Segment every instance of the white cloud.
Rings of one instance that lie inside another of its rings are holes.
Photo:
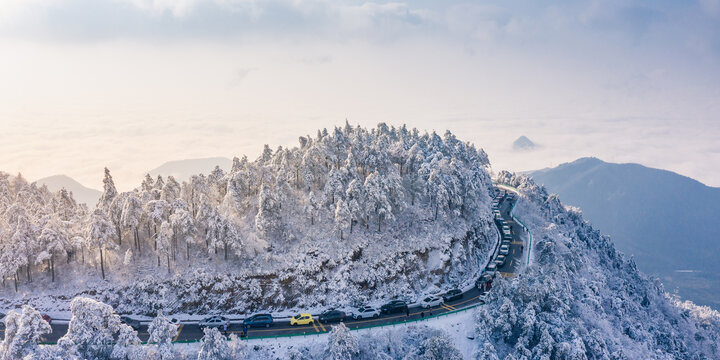
[[[488,149],[498,167],[525,169],[547,166],[583,155],[597,155],[609,161],[635,161],[679,171],[720,186],[720,173],[710,165],[720,160],[716,147],[720,92],[720,47],[715,2],[696,3],[621,1],[584,1],[554,5],[516,1],[376,2],[305,0],[80,0],[28,1],[8,0],[0,4],[0,50],[0,170],[25,172],[32,178],[64,172],[87,184],[98,183],[103,165],[108,165],[127,189],[148,169],[168,160],[191,157],[256,154],[264,144],[293,145],[297,136],[349,120],[371,126],[381,121],[443,131],[446,127]],[[517,157],[506,149],[522,133],[545,145],[541,157]],[[674,133],[683,135],[663,142]]]

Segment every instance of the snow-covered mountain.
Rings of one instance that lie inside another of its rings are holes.
[[[534,232],[533,262],[519,277],[499,281],[489,294],[488,304],[477,311],[477,359],[720,359],[720,314],[705,307],[700,307],[668,297],[661,283],[642,274],[633,261],[616,251],[611,240],[592,227],[582,216],[578,209],[564,206],[556,195],[550,195],[525,175],[517,176],[503,171],[498,177],[498,181],[518,188],[521,194],[515,211]]]
[[[486,154],[448,133],[442,136],[379,124],[375,130],[347,127],[301,139],[298,148],[272,150],[267,146],[258,160],[235,159],[229,173],[219,170],[179,183],[172,177],[145,178],[141,187],[132,192],[118,193],[107,170],[99,206],[92,211],[76,205],[67,192],[54,193],[0,172],[0,273],[7,280],[0,298],[6,308],[28,303],[40,309],[62,309],[70,298],[82,294],[70,303],[71,327],[59,346],[38,348],[36,342],[48,329],[39,312],[29,307],[8,315],[7,341],[0,344],[0,355],[13,357],[40,354],[40,358],[82,358],[103,352],[138,358],[156,357],[160,350],[170,359],[180,357],[169,344],[176,332],[170,321],[159,314],[148,331],[156,334],[158,345],[139,347],[136,332],[120,323],[116,312],[153,313],[157,311],[248,313],[254,311],[293,311],[378,302],[394,297],[416,298],[444,287],[472,283],[487,260],[497,234],[490,220],[490,181]],[[423,327],[374,332],[359,339],[341,326],[328,335],[325,345],[303,345],[301,340],[282,349],[262,344],[250,348],[235,339],[227,343],[217,331],[208,331],[199,348],[184,348],[187,357],[228,358],[259,359],[272,358],[415,359],[457,359],[473,351],[478,359],[720,359],[720,313],[668,296],[661,283],[642,274],[631,259],[616,251],[612,241],[586,222],[577,208],[567,207],[527,176],[500,172],[497,181],[520,189],[515,212],[534,234],[530,264],[512,278],[497,278],[484,306],[463,323],[463,348],[444,331]],[[48,276],[57,273],[62,286],[50,285]],[[107,269],[107,281],[96,281],[99,269]],[[101,332],[103,347],[94,347]],[[11,285],[20,282],[17,295]]]
[[[536,144],[527,137],[523,135],[519,137],[512,143],[512,149],[515,151],[527,151],[534,150],[537,146]]]
[[[538,184],[544,184],[550,192],[559,194],[563,202],[581,208],[584,215],[596,228],[611,236],[618,249],[632,255],[641,270],[659,276],[670,292],[677,289],[680,296],[700,304],[720,308],[720,263],[717,259],[720,249],[720,188],[708,187],[697,181],[672,172],[645,167],[637,164],[616,164],[604,162],[595,158],[584,158],[554,168],[529,172]]]
[[[36,180],[35,183],[41,186],[46,185],[51,192],[56,192],[63,188],[73,193],[73,196],[78,203],[84,203],[91,207],[95,205],[103,192],[86,187],[75,180],[65,175],[55,175]]]
[[[222,170],[227,171],[229,170],[232,164],[232,160],[224,157],[212,157],[210,158],[186,159],[167,162],[148,172],[151,176],[156,177],[160,175],[164,177],[172,176],[179,181],[187,181],[192,175],[201,174],[209,174],[218,165]]]

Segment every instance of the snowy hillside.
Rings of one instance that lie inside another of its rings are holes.
[[[648,278],[638,271],[634,262],[617,252],[609,238],[602,235],[585,221],[578,209],[564,207],[555,195],[550,195],[526,176],[515,176],[503,171],[498,177],[500,182],[512,185],[521,190],[522,194],[515,211],[535,233],[534,262],[520,277],[499,283],[489,295],[489,303],[477,312],[478,359],[720,359],[720,317],[717,312],[669,298],[659,281]]]
[[[0,248],[0,272],[5,280],[2,292],[7,308],[29,302],[42,309],[67,310],[69,298],[85,294],[114,306],[119,312],[152,313],[160,309],[171,312],[204,313],[218,310],[239,312],[334,305],[341,306],[396,297],[412,298],[447,287],[471,283],[480,271],[497,236],[490,219],[488,161],[485,153],[447,133],[443,136],[381,125],[371,130],[348,126],[299,138],[299,146],[290,149],[266,147],[259,159],[235,158],[229,173],[217,168],[209,174],[196,175],[181,183],[171,176],[146,177],[139,189],[119,194],[109,171],[105,171],[104,190],[96,209],[78,206],[66,192],[51,193],[19,179],[0,176]],[[44,294],[55,296],[50,306]]]
[[[90,188],[86,187],[75,180],[65,175],[56,175],[54,176],[46,177],[35,181],[39,186],[46,185],[51,192],[56,192],[63,188],[72,193],[74,199],[79,203],[83,203],[94,207],[103,192]]]
[[[595,158],[583,158],[554,168],[536,171],[529,173],[538,184],[543,184],[550,192],[558,194],[564,203],[581,208],[586,219],[592,222],[593,226],[604,233],[610,235],[616,247],[627,254],[633,256],[639,268],[644,272],[660,277],[669,293],[677,291],[680,296],[696,303],[720,309],[720,262],[716,260],[720,247],[720,188],[710,187],[692,179],[672,172],[650,168],[637,164],[622,164],[608,163]]]

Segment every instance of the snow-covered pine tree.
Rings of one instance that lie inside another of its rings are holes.
[[[111,359],[120,360],[143,360],[147,358],[144,350],[141,345],[141,341],[138,336],[137,332],[129,326],[125,325],[119,327],[117,338],[111,352]]]
[[[38,239],[39,245],[42,251],[36,258],[36,262],[49,261],[48,267],[51,273],[51,281],[55,283],[55,256],[66,256],[70,247],[70,243],[67,235],[64,230],[60,225],[58,220],[52,220],[47,222]]]
[[[181,191],[181,187],[180,185],[173,176],[168,176],[166,181],[161,191],[161,198],[169,203],[171,203],[180,197]]]
[[[107,249],[114,249],[118,246],[111,240],[114,234],[114,230],[112,224],[107,218],[103,210],[99,208],[97,208],[92,215],[86,231],[86,239],[88,242],[88,246],[95,247],[99,250],[101,270],[102,278],[105,279],[105,262],[104,251]]]
[[[89,298],[77,297],[71,301],[70,308],[72,316],[66,334],[59,340],[58,344],[64,343],[73,348],[73,352],[77,352],[82,359],[101,359],[110,358],[115,346],[115,341],[118,335],[122,333],[125,337],[134,332],[128,325],[123,324],[111,306]]]
[[[305,211],[309,217],[311,221],[311,225],[314,225],[318,212],[320,208],[320,204],[314,192],[310,191],[307,201],[305,205]]]
[[[185,242],[186,246],[186,259],[190,260],[190,244],[196,242],[196,233],[195,220],[190,212],[183,208],[179,208],[171,215],[169,219],[175,233],[178,238]]]
[[[408,359],[427,360],[462,360],[463,358],[460,352],[453,343],[452,339],[445,335],[431,337],[422,342],[415,354]]]
[[[335,230],[339,232],[341,241],[343,238],[343,232],[350,227],[351,222],[352,218],[349,208],[346,202],[341,198],[339,198],[336,204],[334,214]]]
[[[270,187],[264,185],[258,196],[258,211],[255,220],[255,227],[259,234],[261,234],[264,239],[273,239],[280,238],[283,232],[282,225],[282,221],[280,213],[279,205],[276,200],[276,196]]]
[[[107,212],[113,200],[118,194],[114,182],[110,173],[110,171],[107,167],[104,169],[103,190],[104,190],[98,202],[97,207],[104,209]]]
[[[42,314],[28,305],[24,305],[21,315],[11,310],[4,319],[5,323],[4,341],[0,342],[0,360],[10,360],[28,358],[34,359],[38,349],[38,343],[43,337],[43,336],[52,332],[50,325],[42,319]]]
[[[332,328],[328,335],[328,342],[325,351],[326,356],[328,360],[350,360],[356,357],[359,353],[359,345],[357,339],[343,323],[341,323],[332,327]]]
[[[173,324],[168,318],[163,315],[162,311],[160,311],[148,327],[148,332],[150,335],[148,341],[157,345],[158,348],[159,360],[171,360],[175,358],[175,352],[172,343],[173,339],[177,334],[177,325]]]
[[[125,202],[122,209],[121,221],[124,226],[130,229],[133,237],[133,246],[140,256],[142,253],[139,228],[142,221],[145,215],[142,201],[136,192],[130,192],[125,199]]]
[[[160,261],[161,257],[166,259],[168,272],[169,273],[171,272],[170,265],[171,245],[171,241],[173,233],[171,224],[164,220],[161,224],[160,229],[157,236],[157,250],[156,250],[158,261],[158,266],[160,265]]]
[[[204,335],[201,341],[201,346],[198,355],[198,360],[231,360],[231,349],[225,337],[215,328],[208,327],[204,329]]]

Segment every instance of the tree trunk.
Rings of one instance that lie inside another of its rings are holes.
[[[136,243],[136,248],[138,252],[139,257],[140,256],[142,255],[141,248],[139,233],[139,231],[136,227],[134,230],[134,235]]]
[[[168,274],[170,274],[170,255],[171,254],[167,253],[167,260],[168,270]]]
[[[51,253],[50,264],[50,266],[52,274],[52,282],[56,281],[55,280],[55,276],[54,261],[54,253]]]
[[[104,261],[102,247],[100,249],[101,270],[103,281],[105,278],[104,265]]]
[[[382,216],[378,215],[378,232],[380,232],[381,228],[381,217]]]
[[[32,282],[31,274],[30,270],[30,266],[29,262],[26,266],[26,271],[28,282]]]
[[[186,241],[186,259],[189,260],[189,251],[190,245],[189,247],[189,242]]]
[[[228,257],[228,245],[226,241],[224,244],[224,260],[227,261]]]
[[[116,231],[118,235],[119,246],[122,246],[122,230],[120,226],[116,226]]]
[[[351,234],[352,234],[355,221],[354,219],[351,219],[350,235]]]
[[[340,239],[343,240],[343,230],[340,230]]]
[[[84,245],[81,245],[81,252],[82,262],[83,266],[85,264],[84,253]]]
[[[15,291],[17,294],[18,290],[18,279],[17,272],[15,273],[14,282]]]
[[[157,258],[158,262],[158,265],[156,266],[160,267],[160,257],[158,254]]]

